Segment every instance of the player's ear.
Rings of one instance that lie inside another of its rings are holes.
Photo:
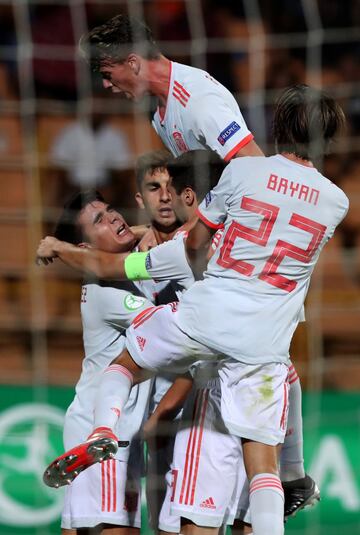
[[[183,192],[183,197],[186,205],[188,206],[192,206],[194,202],[195,198],[195,194],[193,190],[191,188],[187,187]]]
[[[140,192],[137,192],[135,195],[135,199],[137,203],[139,208],[141,209],[145,209],[145,207],[142,195]]]
[[[135,75],[138,75],[140,71],[140,59],[138,55],[134,53],[132,53],[128,55],[127,60],[128,65]]]
[[[92,248],[92,245],[90,243],[86,242],[82,242],[78,244],[78,247],[83,248]]]

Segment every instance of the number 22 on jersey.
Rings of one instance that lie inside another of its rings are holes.
[[[236,239],[241,238],[263,247],[267,245],[271,233],[278,216],[279,210],[277,206],[243,196],[240,207],[245,210],[263,215],[263,218],[258,229],[249,228],[235,221],[232,222],[225,236],[217,263],[225,269],[232,269],[245,276],[251,276],[255,268],[251,263],[232,257],[231,252]],[[303,263],[309,263],[320,244],[326,231],[326,226],[306,217],[293,213],[288,224],[311,234],[311,239],[307,248],[303,249],[295,245],[280,239],[276,243],[275,247],[258,277],[269,284],[289,292],[293,291],[297,285],[297,282],[277,273],[278,266],[286,256],[293,258]]]

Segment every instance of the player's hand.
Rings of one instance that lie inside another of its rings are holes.
[[[41,240],[36,253],[36,263],[39,265],[44,264],[42,265],[47,265],[53,262],[53,259],[57,257],[57,255],[54,250],[54,248],[59,241],[54,237],[48,236]]]
[[[149,250],[153,247],[157,246],[157,242],[156,237],[153,230],[149,229],[142,238],[138,245],[140,251],[145,252]]]

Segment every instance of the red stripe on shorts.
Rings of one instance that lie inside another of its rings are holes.
[[[202,441],[204,424],[207,406],[208,404],[209,390],[205,390],[204,394],[204,398],[201,417],[200,422],[200,433],[198,443],[195,465],[195,470],[192,487],[190,504],[193,505],[194,503],[194,498],[198,472]]]

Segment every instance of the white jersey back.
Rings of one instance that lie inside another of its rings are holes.
[[[121,353],[125,346],[123,333],[137,315],[143,310],[154,305],[142,296],[132,282],[112,283],[100,282],[86,284],[82,287],[81,304],[81,311],[83,327],[83,337],[85,356],[83,360],[81,376],[76,386],[76,395],[66,414],[64,430],[64,438],[65,448],[68,449],[85,440],[93,429],[93,418],[96,394],[102,371]],[[139,430],[143,421],[147,416],[147,410],[151,385],[149,380],[133,387],[128,401],[120,418],[118,432],[119,440],[131,441]],[[128,452],[120,447],[116,458],[127,458]]]
[[[321,250],[347,212],[348,200],[345,193],[314,169],[295,163],[280,155],[269,157],[236,158],[226,168],[216,188],[208,194],[199,208],[199,215],[205,224],[214,229],[224,227],[224,233],[204,275],[205,279],[196,283],[181,297],[179,309],[179,326],[192,338],[223,354],[247,363],[286,362],[292,335],[299,320],[303,304],[310,282],[310,277]]]
[[[166,109],[162,118],[158,109],[153,118],[153,126],[167,148],[176,156],[188,151],[198,149],[210,149],[216,152],[226,161],[230,160],[240,149],[254,138],[248,129],[236,101],[230,92],[205,71],[171,61],[171,71]]]

